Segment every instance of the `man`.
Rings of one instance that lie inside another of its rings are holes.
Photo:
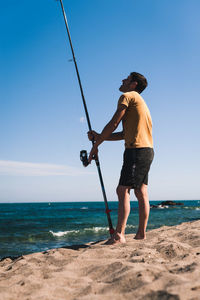
[[[127,221],[130,211],[130,190],[134,189],[135,194],[139,204],[139,224],[135,239],[145,239],[146,235],[145,235],[150,209],[147,190],[148,178],[148,174],[154,155],[152,133],[152,123],[149,110],[146,104],[140,94],[147,86],[147,81],[144,76],[133,71],[127,78],[122,81],[122,84],[119,89],[123,93],[119,99],[117,109],[111,120],[104,128],[101,134],[94,131],[88,132],[88,138],[95,141],[89,156],[89,163],[98,153],[98,148],[100,144],[106,140],[112,141],[125,139],[125,144],[124,159],[119,182],[117,189],[117,193],[119,202],[118,211],[118,221],[115,232],[111,239],[108,240],[107,244],[121,243],[125,243],[125,230]],[[124,131],[113,133],[119,124],[122,120],[123,130]]]

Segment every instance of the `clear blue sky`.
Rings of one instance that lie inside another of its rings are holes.
[[[153,131],[155,150],[155,159],[151,169],[149,183],[150,200],[181,199],[200,199],[199,177],[200,161],[199,157],[200,149],[199,131],[200,127],[199,75],[200,65],[199,57],[200,49],[200,21],[199,16],[200,0],[94,0],[63,0],[69,24],[75,52],[93,129],[100,131],[114,113],[120,93],[118,89],[122,79],[132,71],[143,73],[149,81],[149,87],[144,91],[143,96],[151,112],[153,123]],[[0,34],[0,138],[1,142],[0,153],[0,202],[51,201],[102,201],[102,196],[95,165],[83,168],[79,159],[79,151],[83,149],[90,150],[91,145],[88,141],[86,134],[88,130],[73,62],[68,62],[72,58],[59,2],[49,0],[19,1],[1,1]],[[99,154],[108,200],[116,200],[115,189],[118,183],[124,146],[121,142],[106,142],[101,146]],[[131,200],[135,199],[132,193]]]

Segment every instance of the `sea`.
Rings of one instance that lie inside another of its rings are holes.
[[[35,252],[46,251],[53,248],[66,247],[77,245],[83,245],[89,242],[95,242],[109,238],[109,233],[104,202],[46,202],[44,203],[6,203],[0,204],[0,259],[7,257],[16,257]],[[159,205],[160,201],[150,201],[150,205],[157,205],[157,207],[151,207],[150,216],[147,230],[149,230],[163,226],[173,226],[181,223],[200,219],[200,200],[191,201],[174,201],[177,203],[183,203],[183,205],[171,206],[167,206],[163,207]],[[137,201],[131,201],[131,212],[127,224],[126,233],[136,233],[138,221],[138,205]],[[113,226],[116,226],[117,220],[118,202],[109,202],[109,208]]]

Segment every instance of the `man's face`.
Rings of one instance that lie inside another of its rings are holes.
[[[132,81],[131,75],[129,75],[126,79],[122,80],[122,84],[119,89],[122,92],[127,92],[135,90],[135,86],[136,88],[137,83]]]

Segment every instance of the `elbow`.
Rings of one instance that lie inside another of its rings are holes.
[[[118,122],[114,122],[112,128],[113,126],[113,131],[117,128],[119,123]]]
[[[120,122],[120,120],[119,120],[116,118],[112,120],[112,126],[114,129],[115,130],[118,126]]]

